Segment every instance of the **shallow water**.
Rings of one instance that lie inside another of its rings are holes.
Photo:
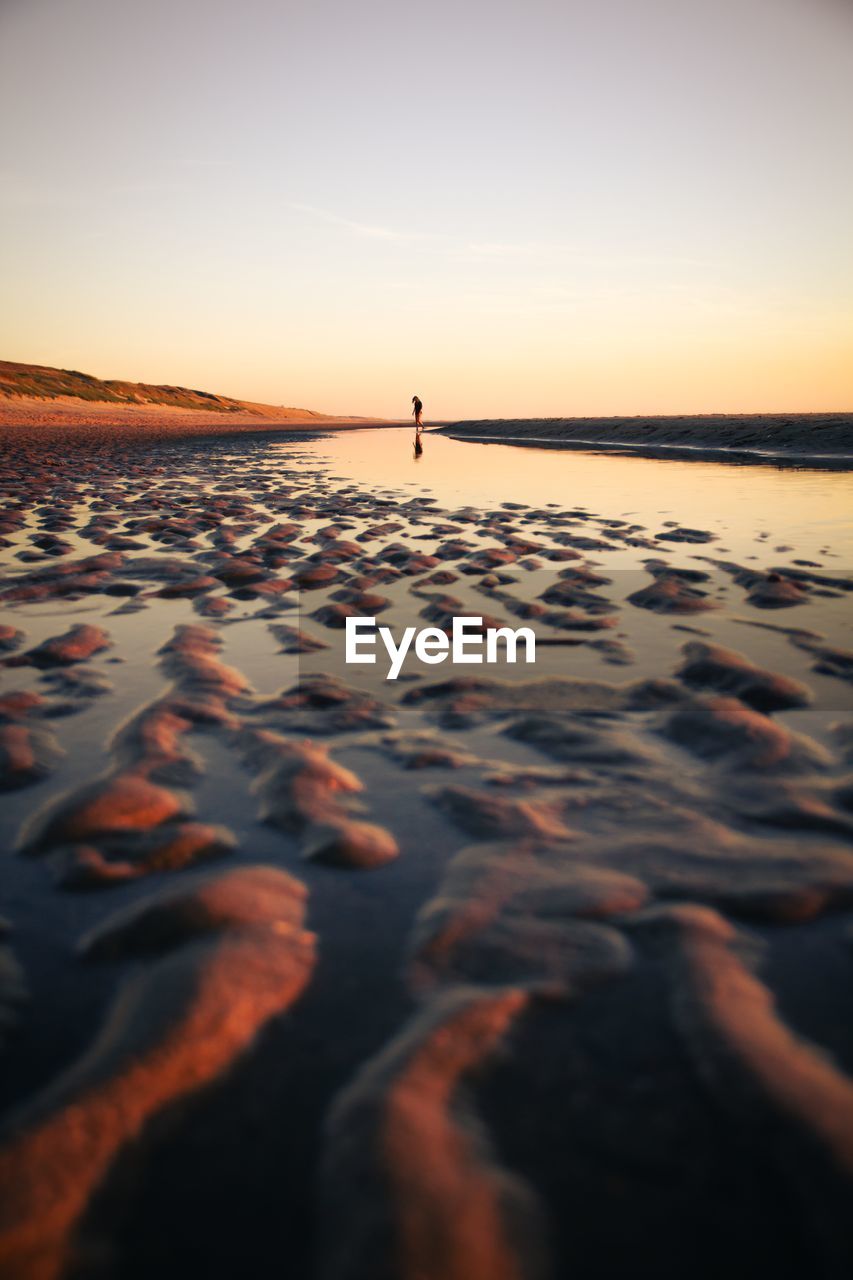
[[[729,550],[734,556],[754,555],[760,564],[774,563],[780,546],[794,546],[799,557],[832,559],[835,566],[853,564],[853,473],[772,466],[738,466],[700,461],[688,462],[458,441],[429,431],[423,434],[423,455],[415,459],[411,429],[388,429],[333,433],[305,446],[306,451],[347,479],[380,489],[433,496],[440,504],[496,506],[509,500],[539,507],[553,503],[647,524],[653,533],[668,519],[713,530],[722,538],[715,550]],[[288,450],[285,443],[270,448]]]

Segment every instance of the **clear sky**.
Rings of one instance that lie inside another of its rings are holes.
[[[0,357],[75,368],[104,377],[178,383],[247,398],[336,412],[404,416],[417,392],[429,418],[669,412],[853,409],[853,0],[338,0],[0,0]]]

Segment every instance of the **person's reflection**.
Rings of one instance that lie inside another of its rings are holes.
[[[414,460],[419,460],[423,452],[423,448],[421,436],[421,429],[416,429],[414,444]]]

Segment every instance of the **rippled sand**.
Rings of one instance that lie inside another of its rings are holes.
[[[0,755],[8,932],[0,945],[3,1141],[0,1151],[0,1275],[13,1277],[290,1274],[355,1280],[579,1276],[843,1275],[853,1260],[848,1204],[853,1156],[853,1039],[850,1020],[853,804],[849,571],[840,557],[784,545],[788,513],[745,554],[684,510],[656,521],[578,504],[465,506],[345,479],[309,439],[194,438],[43,427],[4,435],[1,477]],[[407,668],[399,682],[343,663],[343,623],[354,614],[392,625],[448,626],[460,614],[537,630],[537,668]]]

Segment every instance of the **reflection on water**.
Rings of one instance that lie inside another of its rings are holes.
[[[759,466],[739,466],[697,461],[689,462],[462,442],[426,431],[422,438],[422,455],[414,451],[417,473],[412,473],[412,438],[409,428],[390,428],[338,432],[305,446],[312,456],[329,463],[338,475],[378,489],[427,493],[443,504],[485,506],[515,501],[537,506],[579,507],[613,518],[631,517],[657,533],[668,520],[712,530],[721,536],[713,551],[756,556],[761,563],[773,563],[783,554],[850,564],[853,553],[853,474]],[[286,442],[271,448],[292,449]]]

